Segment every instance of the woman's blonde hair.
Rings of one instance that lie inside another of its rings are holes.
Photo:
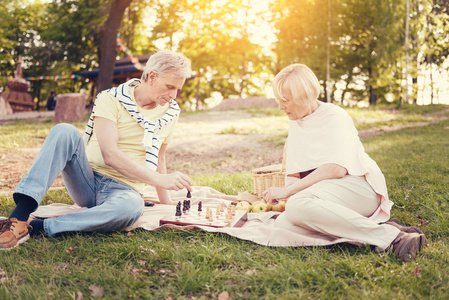
[[[272,84],[273,91],[277,102],[291,100],[300,105],[306,105],[312,101],[317,99],[320,93],[320,84],[316,76],[310,68],[303,64],[292,64],[281,70],[275,77]],[[282,93],[282,88],[286,88],[290,89],[293,99],[286,99]]]

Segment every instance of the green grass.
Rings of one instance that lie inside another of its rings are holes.
[[[346,110],[350,116],[354,119],[356,127],[360,130],[374,128],[384,128],[390,126],[406,126],[418,122],[423,122],[430,121],[430,115],[449,107],[446,105],[428,105],[424,106],[412,105],[402,105],[400,109],[388,108],[383,107],[382,109],[368,108],[346,108]]]
[[[285,115],[285,113],[281,110],[277,108],[245,108],[245,111],[249,113],[253,116],[260,116],[260,115],[277,117],[281,116],[284,117]]]
[[[285,115],[281,116],[264,116],[259,115],[246,119],[241,120],[236,124],[226,127],[218,132],[216,134],[231,134],[238,135],[259,134],[265,136],[269,136],[277,134],[280,132],[287,132],[288,130],[289,122]]]
[[[260,132],[261,129],[258,128],[254,126],[238,126],[240,127],[234,126],[230,126],[217,133],[220,134],[231,134],[244,135],[256,133]]]
[[[8,150],[20,147],[24,148],[36,145],[41,144],[50,131],[56,124],[50,119],[46,119],[34,121],[26,120],[20,120],[16,119],[3,126],[0,125],[0,149]],[[72,123],[80,130],[84,131],[89,115],[86,113],[83,121]]]
[[[198,186],[208,186],[213,188],[223,193],[230,195],[236,195],[240,192],[247,191],[253,192],[254,188],[253,183],[253,179],[252,174],[248,172],[249,173],[227,174],[217,174],[201,175],[195,176],[191,178],[193,185]]]
[[[430,243],[412,263],[401,263],[390,254],[373,252],[369,247],[358,247],[345,244],[328,247],[279,248],[261,246],[225,235],[193,231],[170,231],[150,232],[135,229],[130,236],[124,233],[98,234],[69,234],[54,238],[32,239],[15,250],[0,252],[0,299],[76,299],[81,293],[86,300],[93,297],[88,287],[104,288],[104,298],[181,299],[216,299],[221,292],[227,291],[233,299],[448,299],[449,294],[449,120],[430,125],[377,135],[363,140],[366,150],[378,163],[386,177],[391,199],[396,203],[391,214],[409,225],[421,226]],[[237,174],[215,174],[192,177],[194,185],[210,186],[224,193],[233,194],[253,188],[251,173]],[[63,190],[49,192],[44,200],[44,204],[50,201],[72,203]],[[11,196],[0,196],[0,215],[6,215],[14,208]],[[31,126],[23,131],[34,130],[35,126]]]

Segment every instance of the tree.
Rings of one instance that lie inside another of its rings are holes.
[[[115,69],[115,62],[117,54],[117,44],[116,40],[118,31],[126,8],[131,4],[132,0],[112,0],[110,5],[109,14],[107,19],[101,28],[100,64],[99,73],[97,81],[97,91],[101,91],[109,88],[112,86],[114,67]]]
[[[192,99],[192,105],[198,108],[213,91],[219,91],[224,98],[234,95],[253,94],[258,92],[252,88],[255,84],[251,78],[261,72],[267,64],[267,56],[262,54],[262,47],[251,41],[251,28],[257,22],[257,18],[250,10],[250,5],[237,0],[215,1],[198,0],[194,1],[181,0],[172,2],[160,1],[154,7],[157,25],[152,29],[152,38],[154,42],[163,41],[167,47],[184,53],[191,61],[195,79],[188,81],[183,89],[184,98]]]
[[[0,12],[0,17],[2,24],[0,31],[0,39],[1,43],[0,50],[0,79],[6,83],[8,79],[12,78],[14,74],[19,56],[23,58],[23,77],[32,76],[35,68],[47,68],[51,63],[50,59],[44,58],[46,54],[45,52],[41,54],[43,57],[37,65],[33,62],[36,51],[34,45],[41,44],[40,32],[47,24],[44,11],[43,6],[40,2],[35,2],[27,6],[25,1],[15,1],[11,2],[1,0],[3,9]],[[33,98],[39,98],[40,82],[33,82],[31,93]],[[39,101],[36,106],[39,107]]]
[[[24,60],[24,65],[27,65],[30,58],[29,52],[32,47],[30,47],[38,37],[39,29],[43,26],[41,21],[43,18],[42,9],[42,5],[38,2],[28,6],[22,1],[10,1],[0,0],[3,9],[0,10],[0,16],[2,24],[0,31],[0,39],[1,43],[0,50],[0,59],[2,66],[0,70],[2,77],[13,77],[16,68],[15,63],[20,55]]]
[[[423,4],[422,6],[424,11],[425,17],[424,25],[422,29],[424,40],[422,44],[422,60],[419,62],[424,65],[425,70],[430,74],[430,83],[427,84],[430,88],[431,103],[433,104],[437,95],[434,90],[434,84],[433,79],[434,67],[440,69],[443,63],[447,60],[449,53],[449,38],[447,33],[449,30],[449,2],[442,0],[429,0],[427,1],[423,0]]]
[[[341,30],[340,19],[342,8],[341,0],[332,1],[332,7],[329,0],[303,1],[276,1],[273,8],[278,41],[275,45],[274,50],[276,57],[273,73],[277,73],[284,67],[293,63],[301,63],[305,64],[311,68],[323,84],[324,88],[324,95],[322,99],[331,101],[332,97],[330,84],[337,81],[347,71],[339,68],[342,63],[338,61],[344,53],[345,48],[339,46],[339,38]]]

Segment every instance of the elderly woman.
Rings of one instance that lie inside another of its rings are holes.
[[[272,84],[276,100],[290,120],[289,131],[286,148],[286,187],[271,187],[263,193],[264,200],[269,203],[274,203],[279,199],[289,198],[285,211],[277,219],[275,225],[308,236],[330,241],[342,238],[354,243],[374,245],[378,251],[388,250],[394,252],[396,257],[404,261],[410,261],[426,243],[425,235],[416,227],[406,227],[397,220],[379,224],[388,220],[392,204],[389,200],[384,176],[378,166],[365,152],[353,122],[345,110],[333,104],[318,101],[320,87],[317,77],[306,65],[294,64],[283,69],[275,78]]]

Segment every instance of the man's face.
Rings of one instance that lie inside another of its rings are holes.
[[[185,78],[180,78],[175,76],[174,73],[170,73],[162,77],[152,72],[151,71],[148,77],[148,81],[145,83],[149,100],[154,101],[158,105],[164,106],[170,99],[176,99],[177,93],[182,87],[185,82]]]

